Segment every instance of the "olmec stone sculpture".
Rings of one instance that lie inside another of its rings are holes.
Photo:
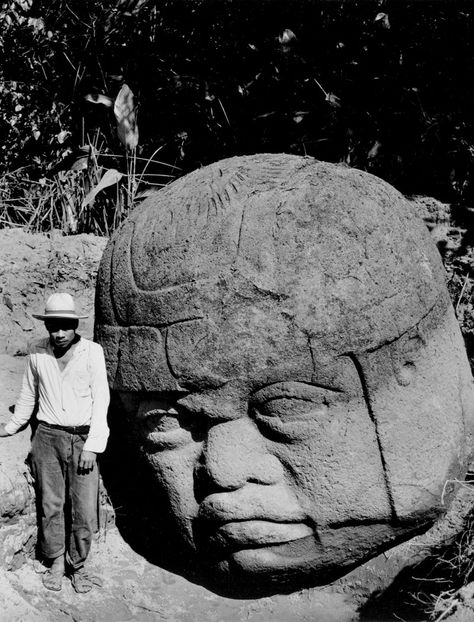
[[[453,488],[449,481],[463,476],[473,416],[472,381],[462,339],[447,293],[441,261],[422,224],[414,217],[402,195],[379,179],[354,169],[289,155],[258,155],[221,161],[196,171],[166,187],[137,208],[109,242],[98,277],[96,333],[106,352],[111,384],[122,403],[111,418],[128,417],[127,431],[150,467],[168,507],[157,507],[157,515],[171,515],[168,535],[203,581],[215,589],[232,595],[267,594],[327,583],[370,557],[429,527],[446,506]]]

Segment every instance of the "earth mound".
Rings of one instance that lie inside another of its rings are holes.
[[[16,356],[26,355],[29,342],[44,335],[44,325],[32,317],[32,312],[43,312],[45,299],[54,291],[67,291],[73,295],[78,309],[89,317],[79,325],[83,336],[90,338],[93,333],[93,315],[95,279],[98,263],[108,239],[86,234],[71,236],[63,236],[58,230],[47,234],[33,234],[20,229],[2,229],[0,235],[0,353]]]

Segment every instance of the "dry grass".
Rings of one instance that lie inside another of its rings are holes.
[[[474,515],[472,512],[467,518],[463,529],[440,554],[434,565],[428,580],[433,588],[436,583],[439,589],[434,593],[430,595],[428,590],[424,593],[413,594],[414,597],[434,622],[439,622],[448,618],[461,606],[468,602],[472,604],[474,596]],[[474,620],[474,610],[472,614]]]
[[[120,224],[128,214],[148,193],[152,189],[160,188],[175,178],[177,169],[155,159],[156,152],[148,159],[137,157],[135,152],[131,154],[119,155],[100,153],[93,144],[84,149],[85,154],[78,161],[80,166],[58,172],[50,177],[43,177],[38,180],[30,179],[28,167],[4,174],[0,179],[0,228],[9,227],[22,227],[34,232],[60,229],[66,234],[86,232],[108,237]],[[106,172],[110,170],[104,163],[109,161],[113,163],[123,161],[125,172],[117,174],[117,181],[105,187],[90,200],[86,200],[89,194],[98,187]],[[148,173],[150,165],[172,172]]]

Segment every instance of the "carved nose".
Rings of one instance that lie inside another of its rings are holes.
[[[208,438],[203,451],[203,459],[201,467],[209,481],[217,488],[227,490],[235,490],[242,487],[248,482],[270,485],[280,481],[283,477],[283,468],[278,459],[266,450],[265,442],[255,425],[250,419],[241,419],[217,424],[211,427],[209,431]]]

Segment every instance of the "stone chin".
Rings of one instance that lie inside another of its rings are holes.
[[[277,593],[291,592],[309,587],[326,585],[342,576],[368,559],[425,530],[433,522],[428,520],[415,523],[409,527],[394,527],[382,524],[354,526],[339,529],[337,534],[333,529],[321,534],[313,533],[304,537],[277,544],[263,544],[257,547],[238,548],[221,557],[212,549],[208,547],[199,552],[200,558],[207,561],[199,567],[208,587],[226,594],[242,597],[268,596]],[[352,552],[356,545],[359,550],[355,557]],[[350,552],[347,556],[341,555],[343,549]]]

